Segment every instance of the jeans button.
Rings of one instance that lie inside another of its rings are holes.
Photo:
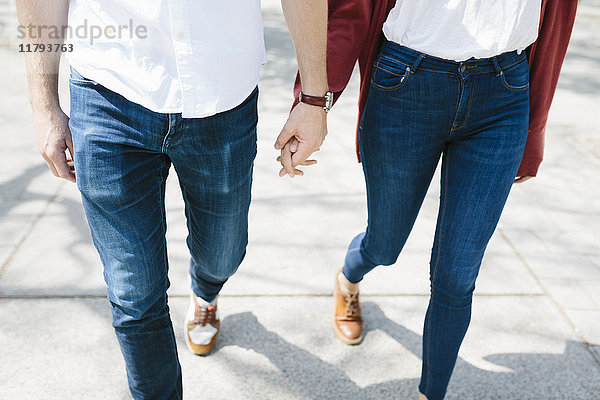
[[[466,65],[461,65],[459,69],[460,72],[463,73],[466,71]]]

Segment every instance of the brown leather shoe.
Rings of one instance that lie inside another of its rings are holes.
[[[208,303],[197,297],[193,294],[190,295],[190,304],[184,325],[186,343],[189,350],[197,355],[206,355],[211,351],[215,344],[219,333],[220,325],[220,321],[217,312],[217,306],[216,301]]]
[[[363,338],[363,324],[359,300],[359,293],[350,294],[341,290],[338,279],[339,271],[335,278],[334,295],[335,306],[334,327],[334,331],[337,337],[344,343],[350,345],[355,345],[360,343]]]

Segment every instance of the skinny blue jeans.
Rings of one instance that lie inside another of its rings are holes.
[[[390,42],[385,42],[374,66],[369,96],[359,129],[359,143],[367,189],[368,221],[366,232],[359,235],[351,242],[342,271],[351,282],[358,282],[376,266],[394,264],[410,233],[440,158],[442,162],[440,203],[430,262],[431,297],[425,319],[423,337],[422,375],[419,390],[431,400],[442,399],[445,395],[459,349],[470,322],[472,297],[484,252],[498,222],[522,158],[527,137],[529,108],[528,91],[528,65],[524,53],[511,52],[487,59],[473,59],[463,62],[455,62],[432,57]]]
[[[165,183],[171,164],[175,167],[183,195],[189,233],[187,243],[191,254],[190,271],[192,292],[207,301],[213,300],[229,277],[235,272],[245,255],[253,164],[256,153],[257,89],[235,109],[206,118],[185,119],[179,114],[164,114],[153,112],[82,76],[72,69],[70,82],[71,98],[70,128],[73,136],[76,177],[93,240],[103,264],[115,331],[125,360],[130,391],[135,399],[182,399],[182,378],[166,295],[169,284],[166,240],[165,197]]]

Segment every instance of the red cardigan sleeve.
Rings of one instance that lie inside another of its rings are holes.
[[[560,72],[572,31],[577,7],[577,0],[543,0],[538,40],[528,49],[528,56],[530,67],[530,116],[528,136],[524,155],[517,176],[536,176],[540,164],[543,158],[545,130],[549,111],[556,88]]]

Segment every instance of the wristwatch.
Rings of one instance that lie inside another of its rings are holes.
[[[316,106],[323,107],[324,111],[327,112],[332,108],[333,104],[334,97],[332,92],[328,91],[323,97],[307,95],[300,91],[299,101],[303,103]]]

